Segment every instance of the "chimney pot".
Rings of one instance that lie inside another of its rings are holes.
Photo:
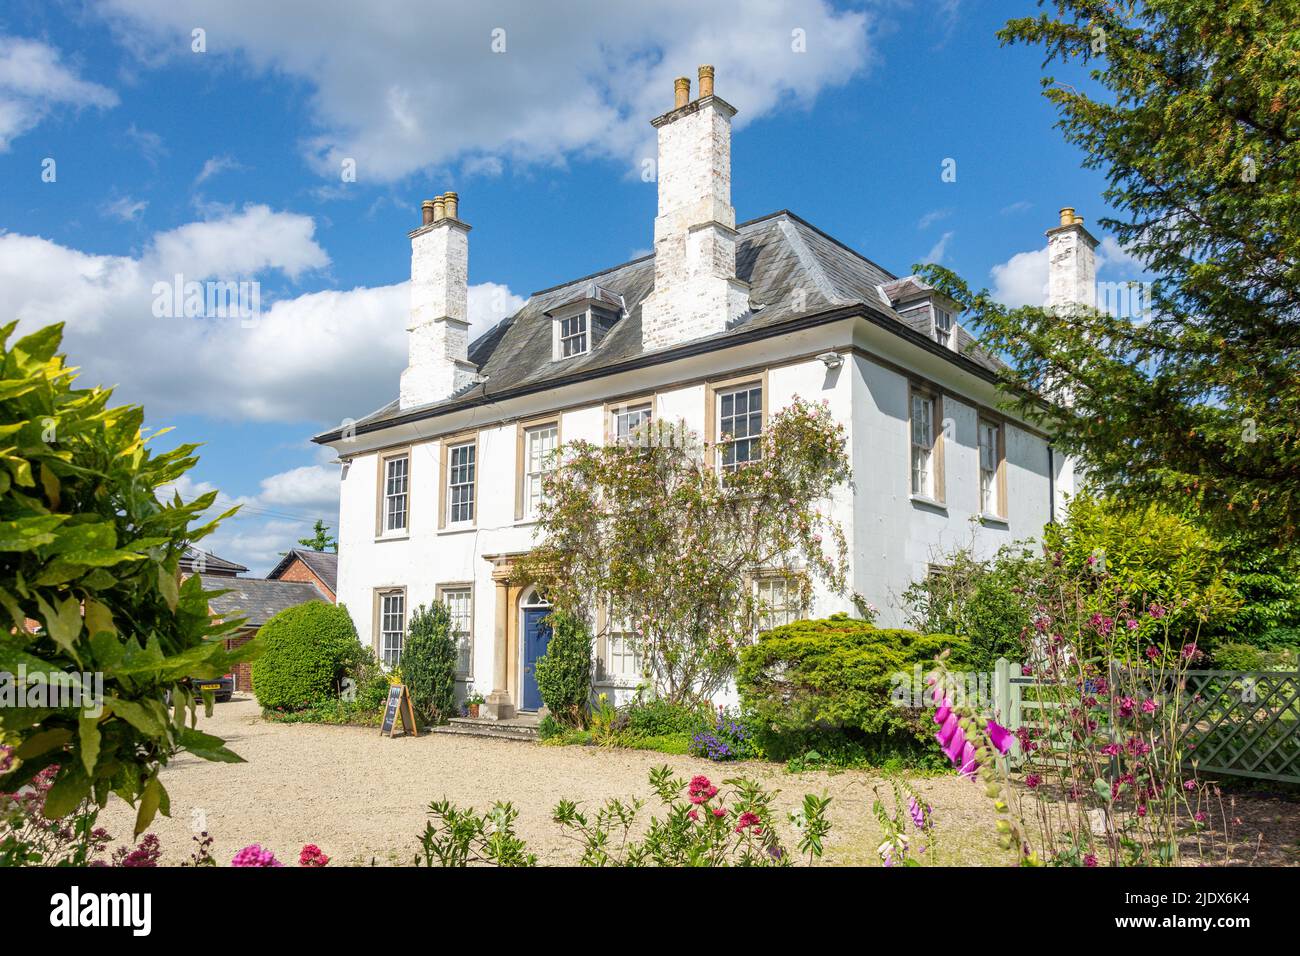
[[[421,207],[422,215],[422,225],[428,225],[434,221],[435,209],[435,205],[433,200],[424,200]]]
[[[436,222],[442,220],[445,216],[445,197],[442,195],[437,195],[433,201],[434,212],[433,221]]]
[[[1075,220],[1074,211],[1074,207],[1064,207],[1060,209],[1060,226],[1068,226],[1074,224]]]
[[[705,98],[714,95],[714,67],[711,65],[701,65],[698,69],[699,91],[699,98]]]
[[[453,220],[458,220],[458,193],[449,190],[444,197],[444,206],[446,217]]]
[[[678,77],[675,81],[674,87],[675,93],[675,98],[674,109],[686,106],[690,100],[690,81],[688,77]]]

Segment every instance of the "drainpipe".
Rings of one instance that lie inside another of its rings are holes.
[[[1055,523],[1055,487],[1054,464],[1054,449],[1053,445],[1049,443],[1047,447],[1049,472],[1048,474],[1049,486],[1049,523]]]

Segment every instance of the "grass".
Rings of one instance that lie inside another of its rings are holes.
[[[683,733],[655,735],[635,735],[625,734],[612,737],[600,738],[590,730],[564,730],[543,740],[544,744],[554,746],[603,746],[627,749],[653,751],[673,755],[686,755],[689,751],[691,736]]]

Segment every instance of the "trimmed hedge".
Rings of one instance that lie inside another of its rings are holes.
[[[542,701],[560,724],[570,727],[584,727],[591,691],[592,638],[585,623],[574,617],[557,612],[548,618],[553,632],[545,653],[536,663],[536,678]]]
[[[815,750],[823,756],[849,761],[887,759],[894,756],[912,757],[929,753],[933,732],[927,710],[912,710],[891,704],[892,676],[900,672],[911,673],[915,664],[927,665],[945,648],[952,650],[951,665],[965,666],[970,649],[967,640],[950,635],[928,634],[902,629],[880,629],[865,621],[840,614],[828,619],[790,623],[761,634],[754,645],[742,649],[737,678],[738,691],[759,745],[770,758],[785,760]]]
[[[263,654],[251,665],[255,696],[263,708],[297,710],[306,708],[329,696],[338,697],[340,678],[356,659],[359,642],[356,630],[346,608],[321,601],[314,601],[283,610],[260,628],[259,637],[264,647]]]
[[[429,608],[421,605],[411,616],[400,660],[400,668],[403,679],[411,695],[415,711],[422,720],[439,725],[454,715],[457,651],[451,632],[450,614],[445,604],[435,601]]]

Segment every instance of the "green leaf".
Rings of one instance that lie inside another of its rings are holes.
[[[155,771],[146,783],[141,795],[134,828],[133,838],[138,838],[147,829],[154,819],[161,804],[165,793]]]
[[[27,760],[61,747],[71,739],[72,735],[70,730],[63,728],[58,728],[41,731],[28,738],[15,750],[15,754],[19,759]]]
[[[53,532],[68,519],[65,515],[38,515],[7,521],[0,521],[0,551],[30,551],[53,543],[56,539]]]
[[[191,728],[186,727],[181,729],[179,736],[181,747],[205,760],[232,763],[243,763],[244,759],[226,748],[222,739],[201,732]]]
[[[179,599],[177,576],[174,572],[170,571],[164,566],[160,565],[158,569],[158,584],[159,590],[171,610],[175,612]]]
[[[93,717],[83,714],[79,718],[79,729],[80,745],[82,761],[88,775],[93,776],[96,763],[100,752],[101,736],[99,726],[99,717]]]
[[[54,783],[46,795],[43,813],[49,819],[59,819],[74,811],[90,792],[90,780],[79,762],[64,765]]]
[[[152,737],[161,737],[166,735],[167,727],[165,716],[161,718],[140,703],[109,696],[105,703],[106,710],[126,721],[138,730]]]
[[[81,630],[82,622],[79,602],[75,596],[69,596],[57,604],[57,610],[51,607],[39,593],[36,598],[47,630],[53,640],[71,656],[78,660],[75,650],[76,640]]]

